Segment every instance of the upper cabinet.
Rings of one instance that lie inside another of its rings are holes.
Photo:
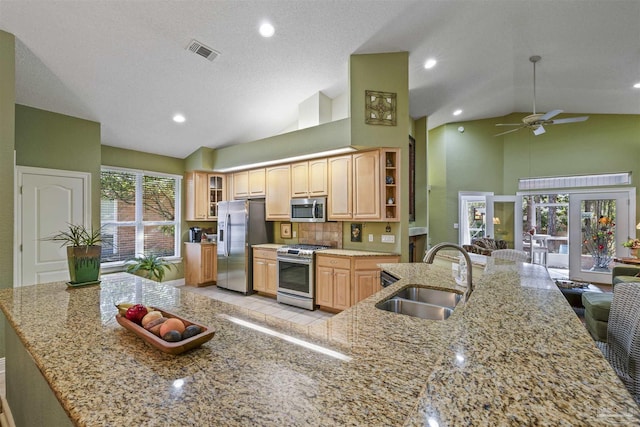
[[[353,154],[353,220],[377,220],[381,219],[380,188],[380,156],[378,150]]]
[[[217,220],[218,206],[219,201],[225,200],[225,179],[224,175],[212,174],[205,172],[188,172],[185,176],[186,198],[186,213],[185,217],[187,221],[202,221]]]
[[[400,175],[398,163],[400,159],[400,149],[388,149],[383,149],[361,152],[351,155],[328,158],[328,219],[337,221],[346,220],[381,221],[395,222],[400,220],[398,200],[399,192],[398,179]]]
[[[291,197],[297,198],[301,198],[325,196],[328,194],[327,177],[327,159],[324,158],[291,164]]]
[[[329,185],[328,192],[328,211],[327,216],[329,220],[340,221],[338,220],[352,219],[352,155],[333,157],[328,159],[328,181]]]
[[[266,197],[265,202],[266,220],[271,221],[286,221],[290,219],[290,206],[291,192],[290,165],[288,164],[266,168]]]
[[[265,197],[266,193],[265,168],[244,171],[237,172],[233,174],[233,198],[235,199]]]

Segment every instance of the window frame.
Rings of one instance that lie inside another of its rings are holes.
[[[181,235],[182,213],[181,209],[182,203],[182,175],[157,172],[102,165],[100,171],[100,181],[102,181],[102,172],[120,172],[130,174],[134,174],[136,178],[135,201],[135,219],[132,221],[111,221],[103,223],[101,217],[100,222],[102,228],[106,224],[112,224],[118,226],[133,226],[135,229],[135,256],[144,253],[144,230],[146,226],[171,225],[174,227],[174,256],[161,257],[170,262],[176,262],[181,261]],[[143,178],[146,176],[164,178],[170,178],[175,180],[175,191],[174,210],[175,216],[173,221],[143,221],[143,206],[142,202],[143,192]],[[126,260],[100,263],[106,269],[125,266]],[[100,209],[102,210],[102,199]]]

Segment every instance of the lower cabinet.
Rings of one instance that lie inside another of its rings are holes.
[[[381,289],[380,280],[380,270],[376,265],[382,263],[399,263],[399,256],[337,256],[316,254],[316,304],[324,308],[334,310],[344,310],[375,293]]]
[[[185,284],[195,286],[203,286],[215,284],[217,275],[217,245],[208,243],[197,243],[185,242],[184,261]]]
[[[322,255],[316,254],[316,304],[326,308],[338,310],[343,310],[351,306],[351,299],[350,295],[351,283],[351,262],[350,258]]]
[[[276,249],[271,249],[255,248],[253,251],[253,291],[260,292],[274,296],[276,295],[278,286],[277,281],[277,272]]]

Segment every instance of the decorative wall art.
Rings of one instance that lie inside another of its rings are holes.
[[[290,223],[281,223],[280,226],[280,234],[282,239],[288,239],[292,238],[292,224]]]
[[[373,125],[381,125],[396,126],[396,93],[383,92],[366,90],[365,93],[365,123]]]
[[[351,226],[351,242],[362,242],[362,224],[360,223],[352,223]]]

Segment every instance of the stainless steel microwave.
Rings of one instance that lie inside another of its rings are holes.
[[[326,198],[318,198],[298,199],[291,199],[291,206],[290,210],[291,216],[291,222],[326,222],[326,206],[327,202]]]

